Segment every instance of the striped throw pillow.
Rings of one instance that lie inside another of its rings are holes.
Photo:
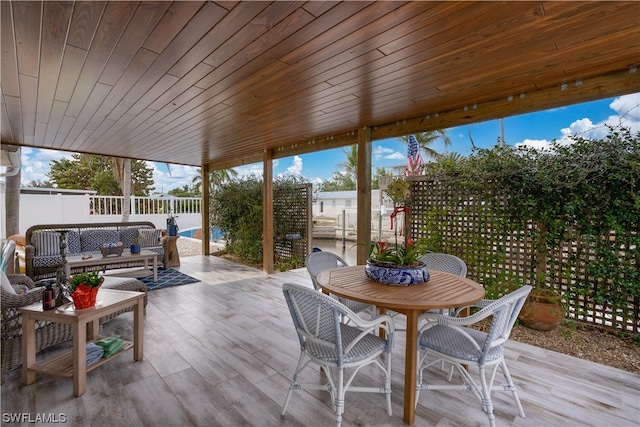
[[[33,234],[32,239],[32,243],[36,251],[36,255],[41,256],[60,255],[60,242],[59,233],[52,231],[41,231]]]
[[[142,248],[155,247],[160,246],[160,241],[162,230],[158,229],[139,229],[138,231],[141,238],[139,242]]]

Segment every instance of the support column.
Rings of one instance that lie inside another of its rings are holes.
[[[202,190],[201,209],[202,221],[201,219],[202,229],[202,253],[206,256],[210,255],[210,219],[210,178],[209,174],[210,168],[208,164],[203,164],[201,168],[201,186]]]
[[[273,205],[273,158],[271,150],[266,150],[263,157],[263,270],[268,274],[274,273],[274,238],[273,215],[274,210]]]
[[[358,135],[358,149],[357,186],[357,265],[364,265],[368,255],[368,251],[371,240],[371,179],[372,157],[371,131],[369,127],[364,127],[359,130]]]

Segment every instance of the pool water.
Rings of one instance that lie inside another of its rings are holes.
[[[210,240],[212,241],[217,240],[222,238],[223,236],[220,229],[217,227],[211,227],[210,232]],[[178,235],[185,237],[194,238],[194,235],[201,229],[199,228],[193,228],[191,229],[187,229],[179,231]]]

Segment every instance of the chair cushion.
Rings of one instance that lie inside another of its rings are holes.
[[[156,247],[150,247],[145,249],[147,249],[157,253],[161,255],[164,255],[164,249],[162,246],[158,246]],[[158,262],[162,262],[162,257],[160,257]]]
[[[37,268],[56,267],[60,266],[62,262],[62,257],[59,255],[49,255],[45,256],[35,256],[32,261],[33,267]]]
[[[481,354],[465,336],[451,327],[443,325],[436,325],[422,332],[419,339],[419,345],[421,349],[427,348],[445,355],[472,362],[479,362]],[[487,337],[486,333],[470,328],[463,328],[478,344],[481,349]],[[486,359],[487,362],[498,360],[503,356],[503,346],[499,345],[489,350]]]

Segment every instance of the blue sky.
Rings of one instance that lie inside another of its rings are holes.
[[[640,131],[640,93],[628,95],[518,116],[508,117],[503,120],[505,142],[512,145],[525,144],[539,147],[544,146],[554,139],[561,140],[572,134],[581,134],[585,136],[602,137],[606,132],[605,124],[617,125],[622,123],[636,132]],[[274,164],[274,175],[287,174],[302,176],[315,183],[328,179],[339,169],[338,165],[346,160],[345,149],[335,149],[276,160]],[[438,152],[457,152],[464,155],[470,154],[472,147],[469,134],[477,147],[489,148],[495,145],[500,134],[500,127],[496,120],[448,129],[445,131],[453,143],[447,149],[440,141],[431,146]],[[22,147],[22,183],[26,184],[35,180],[45,181],[51,160],[69,157],[71,153]],[[154,171],[153,176],[157,192],[164,192],[191,184],[193,177],[199,173],[199,168],[171,164],[169,170],[165,164],[149,162]],[[373,166],[389,168],[404,165],[406,161],[406,145],[395,139],[373,141]],[[236,168],[240,175],[255,174],[262,174],[262,165],[259,163]]]

